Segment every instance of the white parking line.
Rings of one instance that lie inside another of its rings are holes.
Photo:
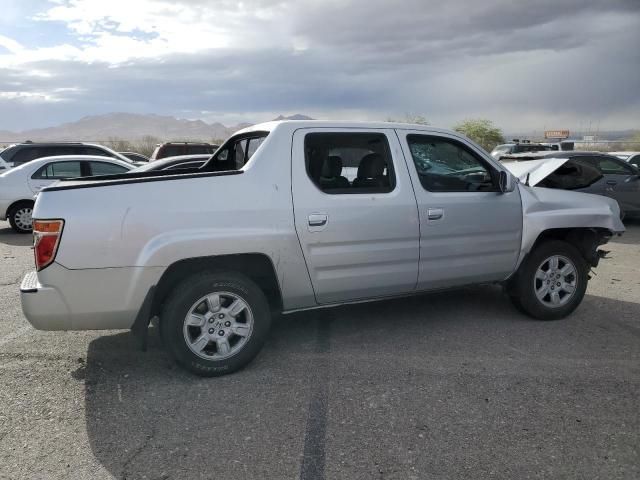
[[[34,330],[33,329],[30,325],[26,325],[15,331],[1,338],[0,339],[0,346],[2,346],[8,343],[25,334],[30,330]]]

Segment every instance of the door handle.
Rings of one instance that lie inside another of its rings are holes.
[[[308,225],[311,227],[318,227],[325,226],[327,223],[328,219],[328,215],[326,214],[310,214],[308,217]]]
[[[610,180],[605,183],[608,185],[613,186],[617,185],[617,182],[613,180]]]
[[[427,214],[428,220],[433,220],[433,221],[442,219],[444,215],[444,210],[441,208],[429,208]]]

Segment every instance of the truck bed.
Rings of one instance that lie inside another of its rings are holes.
[[[170,170],[119,174],[84,177],[80,177],[70,180],[63,180],[52,186],[45,188],[41,191],[46,192],[84,188],[89,188],[127,184],[177,180],[182,180],[188,178],[196,178],[235,175],[243,174],[243,170],[209,171],[198,169]]]

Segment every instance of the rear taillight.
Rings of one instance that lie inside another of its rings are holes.
[[[51,264],[55,258],[61,237],[64,224],[64,220],[33,220],[34,249],[36,269],[39,271]]]

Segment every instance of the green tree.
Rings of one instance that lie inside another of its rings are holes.
[[[493,122],[487,119],[468,119],[454,126],[454,130],[463,134],[481,146],[489,152],[497,145],[504,142],[504,138],[501,129],[493,125]]]

